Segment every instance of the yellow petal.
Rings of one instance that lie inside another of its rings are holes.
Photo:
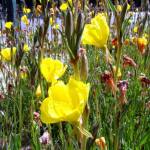
[[[40,68],[41,72],[44,77],[47,81],[48,82],[54,82],[58,79],[65,73],[67,66],[64,66],[62,62],[58,60],[55,60],[51,58],[45,58],[41,61]]]
[[[13,47],[11,52],[11,48],[5,48],[1,50],[1,55],[3,59],[7,61],[11,61],[11,57],[13,57],[16,53],[16,47]]]
[[[41,118],[42,122],[47,123],[54,123],[62,121],[75,122],[77,122],[82,114],[88,99],[89,91],[89,84],[86,84],[80,81],[78,81],[74,79],[71,77],[68,84],[65,84],[61,81],[59,81],[51,86],[48,91],[49,97],[45,99],[42,103],[40,108],[41,112]]]
[[[32,11],[28,8],[25,8],[24,6],[23,11],[25,14],[28,14]]]
[[[26,52],[28,52],[30,49],[28,45],[28,44],[25,43],[23,47],[23,51]]]
[[[29,25],[29,21],[26,15],[25,15],[21,17],[21,21],[26,25]]]
[[[83,32],[82,39],[82,43],[85,44],[93,45],[100,48],[104,47],[104,45],[106,45],[108,39],[109,33],[109,28],[107,24],[105,16],[103,14],[99,14],[97,15],[91,20],[91,24],[86,24]]]
[[[66,11],[68,7],[68,3],[63,3],[62,5],[61,3],[60,10],[62,11]]]
[[[11,28],[13,24],[12,22],[6,22],[5,24],[5,28],[10,29],[11,29]]]

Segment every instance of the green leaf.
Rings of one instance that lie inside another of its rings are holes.
[[[84,135],[89,138],[93,138],[92,134],[84,128],[82,128],[78,126],[77,125],[77,129]]]
[[[116,9],[111,0],[107,0],[108,4],[108,7],[114,12],[116,12]]]

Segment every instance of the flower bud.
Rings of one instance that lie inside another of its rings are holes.
[[[39,84],[36,90],[36,94],[35,92],[36,97],[40,98],[38,97],[40,97],[42,92],[41,93],[41,88],[40,84]]]
[[[88,60],[86,54],[86,50],[84,49],[80,49],[80,53],[81,65],[80,74],[81,80],[86,81],[86,80],[88,76]]]

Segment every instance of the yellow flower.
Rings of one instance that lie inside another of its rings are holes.
[[[127,4],[127,10],[130,10],[131,7],[130,4]]]
[[[148,43],[147,39],[143,36],[143,37],[137,39],[138,46],[139,45],[141,45],[146,46]]]
[[[57,80],[58,79],[63,75],[67,67],[68,66],[64,66],[62,62],[58,60],[55,60],[51,58],[45,58],[41,61],[40,68],[41,72],[44,77],[47,81],[48,82],[56,82]]]
[[[26,25],[29,25],[29,21],[26,15],[25,15],[21,17],[21,21]]]
[[[68,3],[63,3],[62,5],[61,3],[60,10],[62,11],[66,11],[68,7]]]
[[[102,14],[98,14],[98,15],[94,17],[91,21],[91,24],[86,24],[84,29],[82,39],[82,43],[85,44],[93,45],[100,48],[104,47],[104,46],[107,42],[107,41],[109,34],[109,28],[107,23],[106,20],[105,16]]]
[[[122,75],[121,70],[122,69],[118,68],[117,76],[119,79]],[[113,66],[113,71],[115,75],[116,72],[116,66]]]
[[[136,25],[133,29],[134,33],[137,33],[138,31],[138,27]]]
[[[5,24],[5,28],[10,29],[11,29],[11,28],[13,24],[12,22],[6,22]]]
[[[35,92],[36,97],[40,97],[42,93],[41,91],[41,87],[40,84],[39,84],[36,90],[36,94]]]
[[[20,75],[21,80],[22,79],[26,79],[27,77],[27,73],[26,72],[22,72],[21,70]]]
[[[122,11],[122,6],[121,5],[117,5],[117,11],[120,12]]]
[[[16,47],[13,47],[11,52],[11,48],[5,48],[1,50],[1,55],[3,59],[7,61],[11,61],[11,57],[13,57],[16,53]]]
[[[50,17],[50,25],[53,25],[53,21],[54,22],[52,17]]]
[[[53,28],[57,30],[60,29],[60,25],[59,24],[55,24]]]
[[[25,14],[28,14],[32,11],[28,8],[25,8],[24,6],[23,11]]]
[[[144,35],[145,38],[148,38],[148,34],[146,32]]]
[[[42,103],[40,108],[41,112],[41,118],[42,122],[47,123],[54,123],[64,121],[73,122],[77,122],[82,114],[83,112],[88,99],[89,91],[90,87],[89,84],[86,84],[80,81],[78,81],[74,79],[71,77],[68,84],[65,84],[61,81],[59,81],[55,84],[50,87],[48,91],[49,95],[49,97],[45,99]]]
[[[28,45],[28,44],[25,43],[23,47],[23,51],[26,52],[28,52],[30,49]]]

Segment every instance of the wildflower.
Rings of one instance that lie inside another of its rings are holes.
[[[112,92],[114,95],[117,89],[116,84],[115,86],[114,80],[112,75],[109,71],[105,71],[101,76],[101,79],[107,86]]]
[[[53,28],[57,30],[60,29],[60,25],[59,24],[55,24]]]
[[[136,67],[137,65],[134,61],[133,59],[126,55],[124,55],[123,58],[123,66],[124,68],[129,65],[130,66]]]
[[[48,131],[44,132],[43,134],[39,139],[41,144],[42,144],[46,145],[50,143],[50,133],[49,135]]]
[[[5,24],[5,28],[10,29],[11,29],[11,28],[13,25],[13,23],[11,22],[6,22]]]
[[[22,71],[20,73],[20,78],[22,79],[26,79],[27,77],[27,73]]]
[[[122,69],[118,68],[117,76],[119,79],[122,75],[121,70]],[[116,66],[113,66],[113,71],[115,75],[116,72]]]
[[[124,44],[127,45],[129,44],[129,39],[125,39]]]
[[[1,50],[1,54],[2,58],[6,61],[11,61],[11,59],[16,53],[16,47],[13,47],[11,51],[11,48],[5,48]]]
[[[99,14],[94,17],[91,21],[91,24],[86,24],[84,29],[82,39],[82,43],[85,44],[93,45],[100,48],[104,47],[104,46],[107,42],[107,41],[109,34],[109,28],[107,24],[106,19],[104,15],[99,13]]]
[[[25,14],[29,14],[31,11],[31,9],[25,7],[24,6],[23,11]]]
[[[40,118],[40,114],[38,112],[34,112],[33,115],[34,115],[34,119],[37,120]]]
[[[36,94],[35,92],[36,97],[40,97],[42,93],[41,91],[41,87],[40,84],[39,84],[36,90]]]
[[[112,41],[112,45],[116,47],[118,45],[118,41],[117,38],[114,38]]]
[[[26,67],[25,66],[21,68],[20,69],[20,78],[22,79],[26,79],[27,77],[27,73],[28,71]]]
[[[132,42],[133,44],[137,44],[137,38],[136,37],[132,37]]]
[[[50,8],[50,14],[53,15],[54,15],[54,9],[52,8]]]
[[[26,52],[28,52],[30,49],[28,45],[28,44],[25,43],[23,47],[23,51]]]
[[[50,17],[50,25],[53,25],[53,21],[54,22],[52,17]]]
[[[26,15],[25,15],[21,17],[21,21],[26,25],[28,26],[29,25],[29,21]]]
[[[68,66],[64,66],[62,62],[58,60],[55,60],[51,58],[45,58],[41,61],[40,68],[41,72],[44,77],[47,81],[48,82],[54,82],[61,77],[64,73],[67,67]]]
[[[68,3],[63,3],[62,5],[61,3],[60,10],[62,11],[66,11],[68,7]]]
[[[89,92],[89,88],[90,88],[89,84],[86,84],[80,81],[75,80],[73,77],[70,77],[69,83],[68,84],[64,84],[63,81],[59,81],[51,86],[48,91],[49,97],[46,98],[42,103],[40,108],[41,112],[41,121],[45,123],[55,123],[63,121],[74,122],[78,122],[82,114],[88,99]]]
[[[133,28],[133,32],[136,33],[138,32],[138,26],[136,26]]]
[[[127,4],[127,10],[130,10],[131,6],[130,4]]]
[[[144,87],[150,87],[150,79],[148,79],[143,73],[139,78],[141,82],[143,88]]]
[[[144,37],[140,38],[137,39],[137,44],[139,49],[142,55],[143,54],[145,53],[145,47],[147,46],[148,42],[146,38]]]
[[[96,144],[100,147],[101,150],[107,150],[107,147],[106,142],[104,137],[100,137],[102,138],[99,138],[95,140]]]
[[[37,5],[36,10],[35,8],[35,13],[38,17],[42,12],[42,5]]]
[[[41,121],[40,120],[40,114],[38,112],[34,112],[33,115],[33,116],[35,123],[37,123],[40,128],[42,125]]]
[[[126,94],[126,93],[128,86],[128,81],[124,80],[123,81],[119,81],[118,85],[117,83],[117,87],[118,87],[120,91],[120,95],[119,100],[121,105],[123,105],[127,103]]]
[[[117,11],[120,12],[122,11],[122,6],[121,5],[117,5]]]

